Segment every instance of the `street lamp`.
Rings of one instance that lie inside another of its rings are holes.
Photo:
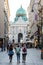
[[[43,6],[40,7],[42,8],[38,10],[39,12],[39,16],[41,19],[39,23],[40,23],[40,30],[41,42],[41,49],[42,47],[41,52],[41,57],[43,60]]]
[[[43,37],[43,7],[42,5],[40,10],[39,8],[39,16],[41,19],[39,23],[40,25],[40,29],[41,41],[41,45],[43,48],[43,39],[42,41]]]

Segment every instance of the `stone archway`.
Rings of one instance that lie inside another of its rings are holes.
[[[23,37],[23,35],[24,34],[20,33],[18,35],[18,41],[20,44],[20,41]]]

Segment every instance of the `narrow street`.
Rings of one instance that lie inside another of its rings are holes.
[[[0,0],[0,65],[43,65],[43,0]],[[7,48],[10,52],[9,54],[11,54],[11,55],[13,54],[13,51],[12,50],[13,50],[13,48],[16,48],[17,47],[17,53],[19,48],[19,52],[20,54],[17,54],[17,55],[19,55],[20,58],[20,63],[17,63],[17,61],[19,59],[18,56],[16,57],[16,52],[15,52],[15,49],[14,49],[14,55],[13,55],[13,59],[11,57],[8,56],[8,53],[7,50],[5,50]],[[25,58],[23,58],[23,60],[22,60],[22,57],[25,57],[25,55],[22,56],[22,54],[25,54],[26,53],[28,55],[26,56],[26,62],[25,61],[23,61]],[[25,49],[25,51],[24,51],[21,49],[21,52],[20,52],[20,49],[21,47],[23,47],[23,49]],[[10,63],[11,60],[9,60],[9,58],[12,59],[12,62]],[[28,48],[27,50],[25,48],[27,47]],[[25,62],[24,64],[23,62]],[[20,47],[20,48],[19,47]],[[4,50],[4,51],[3,50]]]
[[[13,59],[11,64],[9,61],[9,59],[7,51],[3,52],[0,51],[0,65],[43,65],[43,60],[41,58],[41,51],[38,49],[34,49],[32,48],[27,50],[27,54],[26,63],[24,63],[26,64],[22,63],[22,51],[21,53],[21,57],[20,64],[17,64],[16,55],[14,50],[14,54]]]

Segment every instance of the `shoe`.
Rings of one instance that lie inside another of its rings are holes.
[[[25,61],[22,61],[22,63],[25,63]]]
[[[20,64],[20,61],[19,62]]]
[[[10,60],[10,64],[12,62],[11,58]]]
[[[20,61],[17,61],[17,63],[20,63]]]
[[[21,62],[24,63],[24,61]]]

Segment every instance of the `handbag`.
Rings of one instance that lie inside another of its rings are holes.
[[[14,55],[14,52],[12,50],[8,52],[8,55]]]

